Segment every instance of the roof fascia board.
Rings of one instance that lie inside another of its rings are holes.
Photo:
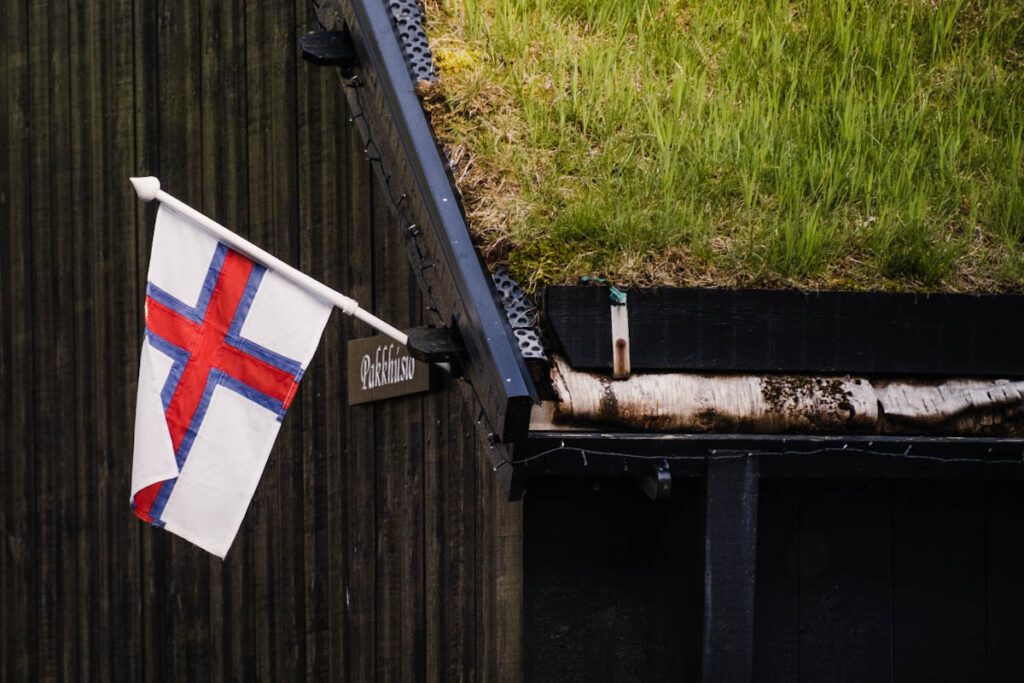
[[[453,184],[421,105],[385,4],[379,0],[341,0],[337,6],[351,34],[361,65],[355,72],[362,77],[363,102],[367,115],[366,123],[372,130],[383,154],[390,158],[391,170],[399,180],[409,180],[400,185],[415,213],[423,214],[424,238],[443,268],[434,269],[434,283],[452,293],[439,302],[442,314],[456,321],[466,350],[465,372],[495,432],[498,442],[509,445],[526,438],[531,407],[537,400],[536,391],[492,282],[474,248]],[[356,97],[346,88],[350,103]]]
[[[1024,352],[1019,341],[1024,332],[1024,296],[1013,294],[979,294],[772,290],[697,288],[635,288],[628,290],[631,363],[633,372],[847,373],[875,376],[988,377],[1011,378],[1024,376]],[[608,288],[588,286],[549,286],[544,293],[544,318],[574,369],[609,372],[612,368],[610,305]]]

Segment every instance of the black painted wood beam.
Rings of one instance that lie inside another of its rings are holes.
[[[759,469],[758,456],[748,454],[735,454],[708,460],[705,483],[704,623],[702,657],[702,682],[707,683],[737,683],[753,680],[753,657]]]
[[[1024,295],[915,294],[875,292],[810,292],[791,290],[755,290],[664,288],[630,290],[628,296],[632,371],[726,371],[951,376],[1024,376],[1024,347],[1018,341],[1024,334]],[[574,368],[612,372],[612,358],[609,289],[600,286],[551,286],[544,291],[544,318]]]

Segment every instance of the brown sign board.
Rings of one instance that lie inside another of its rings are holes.
[[[352,340],[348,342],[347,382],[348,386],[348,405],[354,405],[427,391],[431,388],[429,365],[412,358],[405,347],[386,336],[380,335],[372,337]]]

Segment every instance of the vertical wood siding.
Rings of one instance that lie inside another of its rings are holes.
[[[68,5],[2,0],[0,4],[0,575],[0,681],[43,678],[158,679],[513,680],[520,678],[521,526],[519,505],[504,503],[477,437],[475,419],[453,389],[348,409],[343,395],[346,340],[372,333],[361,323],[333,317],[285,424],[237,541],[224,562],[132,517],[128,504],[138,350],[141,346],[143,293],[155,207],[138,203],[126,179],[132,175],[157,174],[167,190],[402,327],[419,323],[423,306],[408,268],[403,243],[375,184],[333,70],[310,68],[298,58],[297,39],[316,25],[306,2],[244,3],[234,0],[72,2]]]
[[[760,484],[757,572],[754,606],[754,681],[817,683],[880,681],[1021,681],[1024,668],[1024,586],[1024,489],[1020,482],[996,481],[763,479]],[[524,559],[525,671],[527,680],[700,681],[704,571],[704,494],[697,479],[675,478],[670,499],[652,503],[629,478],[551,479],[531,480],[524,513],[527,542]]]
[[[911,481],[775,481],[763,482],[756,603],[755,681],[1019,681],[1024,666],[1021,574],[1024,569],[1020,540],[1024,532],[1024,492],[1019,482]]]

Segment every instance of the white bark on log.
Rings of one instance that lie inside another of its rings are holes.
[[[923,429],[958,434],[972,434],[997,432],[1020,431],[1014,422],[1018,422],[1024,405],[1024,382],[995,381],[956,379],[933,385],[904,381],[876,382],[876,390],[880,407],[886,418],[883,428],[887,432],[903,432]]]
[[[716,376],[680,373],[636,375],[621,381],[593,374],[574,371],[562,358],[557,358],[551,375],[561,402],[556,406],[555,417],[560,420],[580,420],[662,431],[722,432],[854,432],[871,430],[877,421],[877,402],[871,385],[865,380],[847,377],[816,378],[791,376]]]
[[[618,382],[606,376],[573,370],[563,358],[555,357],[551,380],[559,399],[554,408],[553,420],[564,425],[612,425],[656,431],[763,433],[901,433],[1016,436],[1024,434],[1024,381],[953,379],[932,382],[846,377],[711,375],[688,373],[639,374]]]

